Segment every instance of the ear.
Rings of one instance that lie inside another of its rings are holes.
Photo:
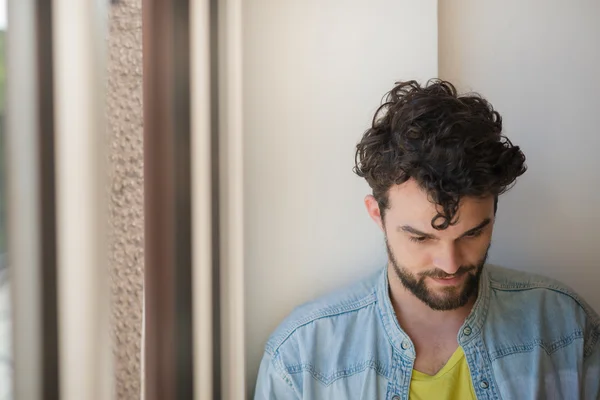
[[[364,200],[365,205],[368,213],[372,220],[375,221],[382,231],[385,232],[381,215],[381,211],[378,203],[373,195],[367,195]]]

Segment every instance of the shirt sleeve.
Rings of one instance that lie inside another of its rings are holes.
[[[254,400],[297,400],[301,398],[297,391],[294,387],[291,378],[278,362],[277,358],[271,355],[266,352],[263,357],[259,370],[255,392],[254,396]]]
[[[600,339],[596,336],[596,341],[591,353],[584,359],[583,378],[583,394],[582,399],[591,400],[600,400]]]

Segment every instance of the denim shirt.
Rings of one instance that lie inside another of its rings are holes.
[[[600,399],[600,318],[574,291],[557,282],[543,277],[498,267],[486,265],[482,273],[477,301],[458,333],[458,343],[464,349],[477,399]],[[386,267],[382,272],[349,288],[337,292],[298,308],[281,324],[268,341],[260,368],[254,399],[371,399],[408,400],[412,372],[416,355],[412,341],[399,325],[389,297]]]

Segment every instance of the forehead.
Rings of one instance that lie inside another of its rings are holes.
[[[412,179],[400,185],[392,186],[388,193],[388,202],[389,208],[386,212],[386,220],[399,225],[409,225],[424,232],[438,232],[431,225],[431,221],[442,210],[439,206],[431,202],[427,193]],[[466,197],[461,199],[457,216],[458,221],[456,225],[452,225],[444,231],[449,234],[470,229],[479,224],[485,219],[494,217],[494,196],[488,196],[484,198]]]

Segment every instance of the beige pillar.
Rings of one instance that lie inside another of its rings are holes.
[[[139,400],[141,391],[141,347],[144,251],[143,220],[143,146],[142,91],[142,17],[141,0],[119,0],[111,9],[109,22],[107,110],[109,143],[110,181],[111,182],[109,203],[110,219],[110,251],[112,302],[112,331],[114,340],[116,400]]]

